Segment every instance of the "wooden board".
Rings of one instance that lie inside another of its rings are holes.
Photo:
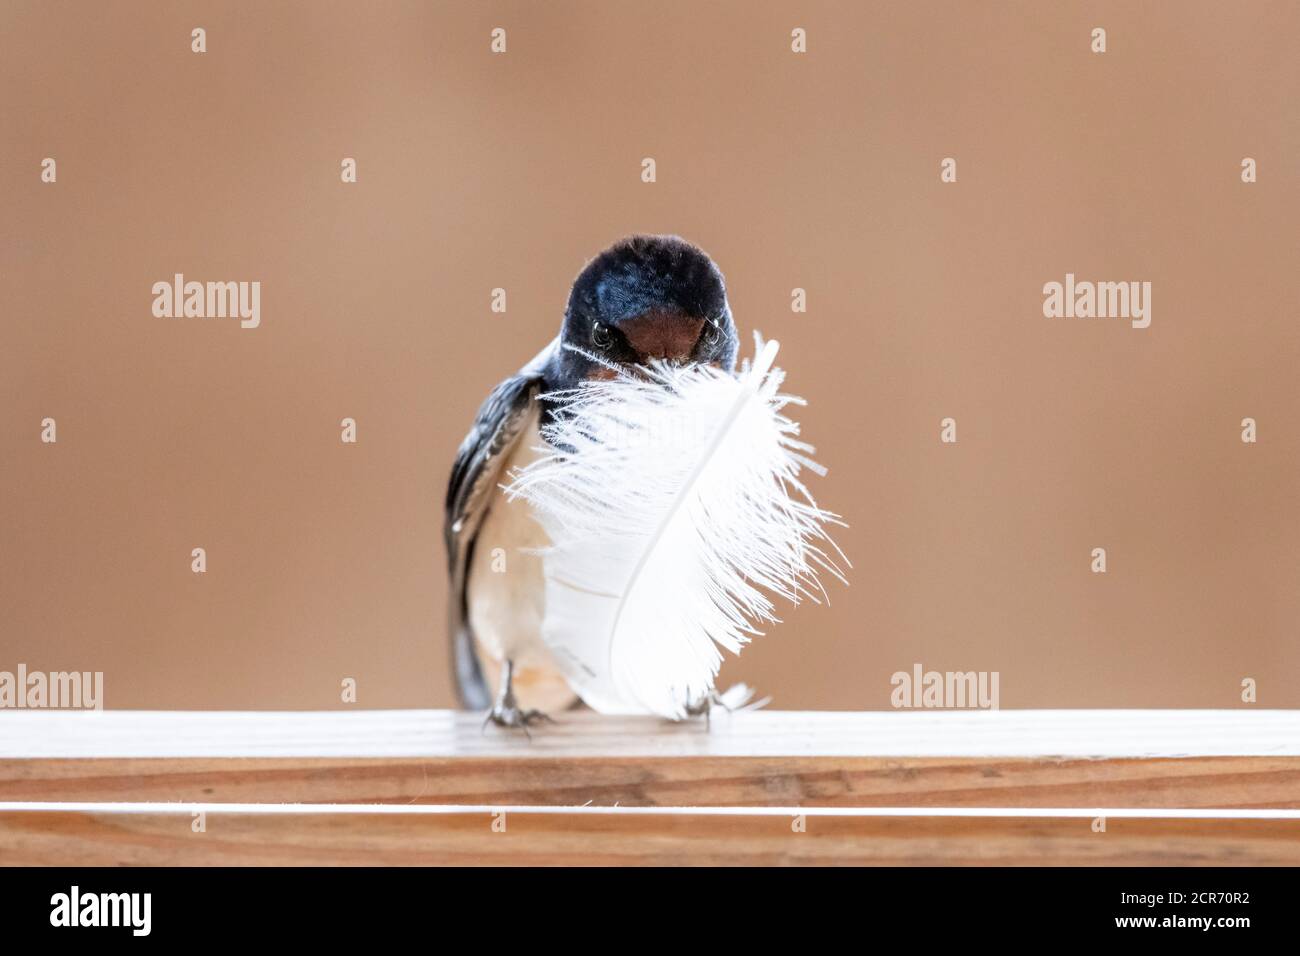
[[[0,846],[7,864],[155,865],[378,864],[596,865],[601,864],[1014,864],[1293,865],[1300,860],[1300,826],[1294,820],[1108,819],[1105,832],[1094,832],[1090,819],[1006,817],[976,818],[807,817],[805,832],[794,832],[792,817],[753,816],[740,812],[717,817],[688,812],[652,814],[505,814],[505,832],[495,832],[488,813],[444,815],[208,814],[204,833],[193,833],[191,816],[182,814],[0,812]]]
[[[639,758],[233,758],[0,760],[0,801],[63,802],[361,803],[483,806],[794,807],[1215,808],[1300,808],[1300,758],[1208,758],[1089,760],[1044,758],[819,758],[677,757]]]
[[[355,712],[321,714],[0,712],[0,864],[455,863],[991,863],[1300,864],[1300,720],[1288,711],[1107,712],[743,713],[686,725],[576,713],[528,738],[482,729],[477,715],[429,711]],[[200,812],[205,832],[192,830]]]

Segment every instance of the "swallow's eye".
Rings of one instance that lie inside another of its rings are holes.
[[[592,328],[592,340],[595,345],[602,349],[608,349],[612,344],[612,335],[609,329],[601,323],[595,322]]]
[[[711,348],[717,345],[721,338],[721,331],[718,325],[711,323],[706,326],[701,338],[702,344],[706,347]]]

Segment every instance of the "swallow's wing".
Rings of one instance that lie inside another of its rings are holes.
[[[454,673],[462,706],[479,709],[490,705],[490,695],[477,660],[468,616],[467,585],[468,570],[478,529],[501,479],[501,468],[522,432],[533,402],[544,386],[543,369],[559,347],[558,337],[517,373],[496,386],[480,408],[471,429],[460,446],[451,474],[445,504],[445,537],[450,578],[449,625]]]

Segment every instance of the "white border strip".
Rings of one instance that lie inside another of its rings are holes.
[[[1090,808],[1068,807],[1039,808],[981,807],[744,807],[732,806],[670,807],[470,805],[320,803],[316,804],[129,802],[40,802],[0,801],[0,812],[30,812],[130,814],[170,814],[341,815],[489,815],[498,813],[540,815],[666,815],[812,817],[909,817],[1052,818],[1251,819],[1300,820],[1300,809],[1174,808]]]
[[[652,718],[607,716],[586,712],[556,714],[556,723],[534,727],[531,737],[493,727],[483,731],[480,714],[443,710],[367,710],[311,712],[85,711],[0,710],[0,758],[188,758],[610,757],[768,756],[1125,758],[1232,756],[1300,756],[1300,710],[1063,710],[799,712],[762,711],[715,714],[707,727],[701,718],[674,724]]]

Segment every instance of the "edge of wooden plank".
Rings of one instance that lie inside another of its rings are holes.
[[[1149,757],[1300,756],[1300,710],[1051,710],[828,712],[749,711],[675,724],[653,718],[604,716],[588,712],[567,712],[529,736],[482,726],[479,714],[446,710],[372,710],[300,712],[174,711],[40,711],[0,710],[0,759],[207,757],[696,757],[747,756],[1144,758]]]
[[[356,816],[539,815],[556,814],[568,817],[614,815],[628,816],[649,815],[852,818],[1013,818],[1092,819],[1100,817],[1127,819],[1274,820],[1300,820],[1300,808],[1003,807],[813,807],[791,806],[611,806],[416,804],[277,803],[184,803],[60,801],[50,802],[0,801],[0,813],[64,813],[170,815],[225,815]]]
[[[315,758],[98,758],[0,759],[0,800],[9,802],[320,803],[496,805],[709,806],[903,806],[1300,808],[1300,757],[1096,758],[668,757],[529,757]]]

